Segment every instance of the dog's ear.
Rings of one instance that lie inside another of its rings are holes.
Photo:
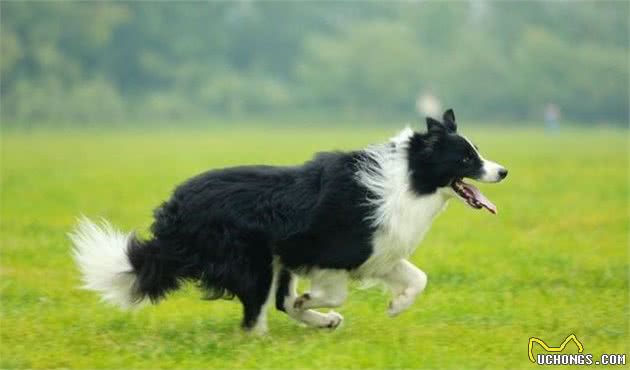
[[[426,120],[427,128],[428,132],[441,133],[445,133],[446,131],[446,127],[440,122],[430,117],[427,117]]]
[[[453,132],[453,133],[457,131],[457,126],[455,117],[453,109],[449,109],[444,112],[443,117],[444,124],[446,128],[449,132]]]

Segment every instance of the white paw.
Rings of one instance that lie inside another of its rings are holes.
[[[336,328],[343,322],[343,316],[340,314],[334,311],[330,311],[325,315],[325,319],[323,323],[322,327],[327,328],[335,329]]]
[[[260,336],[266,335],[268,331],[268,328],[266,320],[260,320],[256,325],[251,328],[246,330],[249,333],[253,335]]]
[[[267,334],[268,333],[268,329],[266,325],[264,326],[257,326],[253,328],[249,331],[252,335],[259,336],[263,336]]]
[[[404,293],[402,293],[391,301],[388,308],[387,312],[390,317],[396,316],[409,308],[414,302],[417,294],[411,295]]]

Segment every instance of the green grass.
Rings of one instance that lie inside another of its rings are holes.
[[[393,320],[385,316],[388,295],[378,289],[352,290],[346,303],[339,311],[345,316],[345,324],[335,332],[302,327],[270,309],[270,335],[259,338],[239,332],[240,305],[233,301],[204,301],[191,284],[158,305],[128,314],[100,303],[96,294],[78,289],[79,275],[71,260],[67,235],[78,215],[103,216],[124,230],[146,231],[151,221],[151,212],[179,182],[206,169],[249,163],[292,164],[301,162],[320,150],[356,148],[388,137],[392,129],[332,129],[223,129],[181,132],[158,132],[35,134],[8,133],[2,137],[1,196],[1,323],[0,368],[490,368],[534,368],[527,358],[527,340],[534,335],[556,347],[572,332],[583,342],[586,353],[628,353],[629,334],[628,255],[628,131],[600,130],[569,131],[558,137],[546,137],[533,129],[519,130],[474,129],[467,132],[486,156],[507,166],[511,174],[505,183],[481,187],[499,208],[499,216],[470,209],[455,200],[438,219],[412,260],[430,275],[428,288],[411,309]]]

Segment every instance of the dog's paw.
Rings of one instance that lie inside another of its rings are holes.
[[[412,297],[402,294],[392,300],[389,304],[388,308],[387,313],[390,317],[394,317],[398,315],[409,308],[413,303],[416,297]]]
[[[311,299],[310,295],[309,293],[305,293],[295,299],[293,306],[294,308],[299,310],[303,309],[304,305],[307,301]]]
[[[340,326],[344,319],[342,315],[334,311],[329,311],[326,315],[326,321],[324,328],[335,329]]]
[[[256,336],[264,336],[268,334],[268,328],[266,324],[264,325],[258,325],[249,329],[246,329],[245,332],[251,335]]]

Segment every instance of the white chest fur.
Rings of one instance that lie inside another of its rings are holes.
[[[371,147],[365,150],[371,160],[357,172],[357,180],[369,189],[374,196],[368,200],[375,208],[374,214],[370,216],[370,220],[377,229],[372,240],[373,252],[370,258],[355,271],[358,278],[376,277],[390,271],[392,265],[402,258],[408,258],[414,251],[430,227],[434,219],[446,206],[449,197],[440,191],[429,195],[419,196],[411,190],[406,151],[408,139],[413,133],[410,129],[405,129],[397,136],[391,139],[391,145],[383,145]]]
[[[360,277],[376,277],[390,271],[392,265],[401,259],[410,257],[421,242],[436,216],[446,207],[448,199],[439,193],[420,197],[409,194],[409,199],[400,199],[398,211],[393,213],[386,223],[380,225],[374,235],[372,243],[373,251],[369,259],[356,271]]]

